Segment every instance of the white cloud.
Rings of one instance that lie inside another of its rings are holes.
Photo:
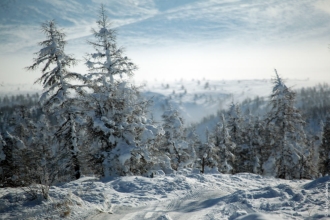
[[[135,17],[148,16],[156,14],[158,12],[156,8],[155,9],[154,4],[152,0],[120,0],[122,1],[114,0],[105,1],[103,0],[91,0],[95,3],[100,4],[104,4],[106,7],[107,11],[109,11],[112,16],[123,17],[121,18],[128,17]]]
[[[319,1],[315,2],[315,7],[320,10],[330,14],[330,1],[326,0],[317,0]]]

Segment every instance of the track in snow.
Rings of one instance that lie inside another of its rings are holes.
[[[211,190],[207,190],[203,187],[198,188],[191,189],[184,192],[181,196],[177,195],[169,199],[164,199],[160,201],[151,202],[145,206],[135,207],[117,206],[113,206],[111,210],[112,210],[113,214],[106,213],[102,213],[95,215],[89,217],[88,219],[94,219],[99,220],[112,219],[116,220],[117,219],[162,219],[185,219],[205,219],[205,215],[209,214],[211,213],[199,212],[204,209],[210,208],[221,200],[219,199],[229,193],[216,188]],[[211,210],[208,211],[212,212]]]

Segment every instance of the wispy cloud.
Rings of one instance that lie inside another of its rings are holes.
[[[40,24],[47,20],[55,19],[60,27],[64,28],[67,35],[67,40],[73,40],[86,37],[91,34],[91,28],[95,26],[100,4],[104,2],[95,0],[91,1],[87,0],[69,0],[65,1],[59,0],[32,0],[30,1],[20,1],[13,4],[0,14],[0,38],[2,41],[0,44],[0,54],[14,53],[24,48],[29,48],[34,43],[35,45],[42,36],[40,32]],[[106,1],[106,8],[110,16],[114,28],[134,23],[153,16],[158,12],[155,8],[151,0],[140,1],[126,0],[120,1]]]
[[[236,51],[242,46],[248,45],[252,48],[275,47],[279,46],[283,48],[293,45],[304,44],[303,42],[312,42],[312,44],[321,44],[326,48],[330,41],[330,4],[328,0],[287,0],[283,1],[273,0],[149,0],[65,0],[31,0],[27,1],[16,1],[0,12],[0,56],[5,56],[34,51],[38,50],[37,43],[44,38],[40,30],[40,24],[46,20],[55,19],[66,33],[69,43],[67,48],[70,53],[76,53],[78,58],[87,52],[86,39],[91,37],[91,28],[96,26],[96,21],[100,4],[104,3],[113,25],[118,31],[118,39],[120,44],[136,51],[132,54],[141,54],[141,48],[154,48],[153,53],[161,51],[165,53],[171,48],[177,51],[184,50],[188,48],[217,48],[212,50],[213,59],[208,56],[204,58],[215,62],[216,56],[226,59],[229,51]],[[233,52],[230,59],[234,61],[240,52]],[[218,50],[227,50],[226,54],[218,55]],[[180,59],[184,55],[176,54],[177,58]],[[139,60],[146,65],[151,62]],[[210,63],[204,62],[203,66],[210,66]],[[192,58],[186,61],[187,65],[194,57],[188,57]],[[211,52],[203,50],[206,55]],[[264,52],[257,53],[256,58]],[[240,65],[246,58],[242,57]],[[248,57],[249,52],[243,52]],[[220,67],[214,66],[214,71]],[[280,60],[276,55],[274,59]],[[158,48],[166,48],[164,51]],[[291,57],[288,53],[285,57]],[[231,65],[237,65],[232,61]]]
[[[170,0],[166,1],[154,0],[112,0],[108,1],[98,0],[69,0],[65,1],[55,0],[35,0],[31,3],[21,2],[14,5],[11,11],[0,16],[1,26],[0,38],[4,40],[1,47],[2,51],[7,50],[9,44],[13,44],[13,39],[7,36],[11,35],[20,42],[29,41],[29,37],[23,35],[30,35],[34,39],[38,34],[32,33],[41,22],[54,18],[59,22],[60,26],[65,27],[69,40],[89,36],[90,30],[95,24],[97,13],[100,3],[105,3],[114,27],[118,28],[123,37],[123,41],[129,44],[149,44],[168,43],[180,41],[238,41],[248,43],[266,43],[274,41],[294,41],[315,38],[324,38],[330,35],[330,2],[323,0],[290,0],[282,1],[270,0],[266,1],[262,0],[198,0],[190,1],[186,0],[178,1]],[[18,49],[26,44],[22,43],[17,45]],[[34,27],[29,31],[27,27]],[[19,30],[24,30],[24,34]]]
[[[122,28],[129,33],[145,37],[149,36],[151,39],[170,38],[174,37],[176,41],[182,37],[186,40],[208,40],[213,39],[224,40],[233,39],[251,43],[256,42],[289,41],[306,40],[311,38],[324,37],[330,34],[330,30],[327,24],[330,23],[330,16],[325,15],[316,9],[314,5],[315,1],[307,0],[298,0],[277,1],[273,0],[265,1],[258,0],[254,1],[197,1],[162,12],[157,13],[152,17]]]

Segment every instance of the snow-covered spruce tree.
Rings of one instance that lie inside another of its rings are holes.
[[[15,161],[19,170],[18,178],[23,184],[21,185],[27,185],[33,182],[37,173],[35,171],[34,160],[31,158],[34,156],[35,144],[37,140],[35,137],[36,135],[36,129],[35,122],[31,118],[30,110],[22,106],[16,109],[15,113],[13,114],[12,125],[12,129],[7,130],[13,138],[19,143],[20,147],[16,147],[14,154]]]
[[[268,123],[271,127],[271,133],[275,141],[274,147],[271,152],[270,157],[268,160],[275,161],[276,171],[277,169],[276,177],[287,179],[298,178],[304,178],[301,174],[301,161],[303,154],[305,158],[310,156],[310,152],[306,145],[307,143],[306,136],[303,128],[304,122],[298,110],[294,107],[295,93],[286,86],[275,70],[275,77],[273,80],[274,85],[271,97],[271,102],[272,108],[268,115]],[[264,170],[267,166],[263,166]]]
[[[51,166],[46,166],[49,161],[49,157],[45,151],[40,151],[40,145],[43,141],[40,137],[48,134],[48,130],[44,129],[38,129],[37,123],[32,118],[35,109],[28,109],[22,106],[23,107],[16,108],[11,118],[6,122],[6,126],[2,126],[1,130],[7,142],[5,147],[4,156],[4,160],[0,162],[0,166],[2,169],[0,181],[0,185],[5,186],[17,187],[20,186],[31,186],[31,184],[42,184],[44,185],[36,188],[35,187],[31,196],[36,196],[39,190],[46,200],[48,197],[48,191],[50,183],[49,178],[48,171],[47,169]],[[51,146],[51,142],[47,141],[43,146],[49,150],[49,146]],[[45,123],[44,119],[41,123]]]
[[[169,156],[166,152],[166,150],[163,143],[164,142],[164,138],[165,132],[161,126],[155,126],[150,130],[154,130],[153,133],[155,136],[152,140],[152,145],[148,149],[150,153],[149,154],[151,158],[152,163],[148,166],[153,165],[148,169],[152,172],[150,176],[153,177],[155,173],[157,175],[157,171],[161,170],[167,174],[173,173],[173,170],[171,164],[171,160]]]
[[[327,116],[326,119],[323,129],[322,143],[321,144],[319,148],[319,171],[322,176],[329,174],[330,174],[330,116]]]
[[[239,145],[243,142],[242,137],[243,139],[242,135],[243,131],[242,132],[243,126],[242,127],[243,119],[241,113],[240,106],[237,104],[235,104],[232,102],[229,109],[227,127],[228,125],[229,133],[230,137],[231,135],[231,140],[237,145]]]
[[[3,151],[5,155],[5,159],[0,162],[0,167],[2,168],[1,187],[15,187],[25,185],[23,181],[24,181],[24,178],[22,178],[22,175],[26,175],[25,171],[21,169],[25,167],[23,166],[24,162],[19,160],[23,158],[23,150],[27,148],[26,147],[23,142],[23,141],[7,132],[4,132],[2,135],[5,142],[6,143],[3,148]]]
[[[55,134],[57,138],[60,142],[60,149],[59,149],[62,154],[71,154],[70,160],[66,161],[64,157],[64,161],[60,160],[59,162],[62,164],[66,164],[66,166],[70,166],[69,170],[71,171],[74,170],[74,172],[69,172],[73,175],[71,179],[79,179],[81,176],[81,170],[80,165],[78,160],[78,156],[79,150],[77,144],[77,136],[75,118],[74,119],[75,115],[76,114],[69,112],[67,117],[65,117],[69,120],[66,120],[64,124],[62,124],[58,131]]]
[[[188,142],[191,154],[190,157],[191,155],[192,160],[194,160],[194,162],[193,166],[197,168],[200,168],[200,163],[199,159],[203,157],[198,157],[199,153],[199,149],[201,148],[202,144],[200,140],[200,138],[196,131],[196,127],[192,127],[190,131],[188,133],[187,138],[187,142]]]
[[[317,178],[322,176],[322,174],[320,171],[320,153],[321,145],[323,144],[324,126],[323,120],[319,120],[321,121],[318,124],[318,129],[314,129],[311,136],[310,137],[310,132],[308,132],[309,145],[311,149],[311,155],[309,163],[311,164],[311,169],[310,171],[311,175],[309,175],[313,178]]]
[[[97,24],[99,28],[93,29],[94,37],[94,41],[89,41],[96,51],[88,55],[86,59],[86,64],[89,69],[88,79],[90,89],[92,90],[88,97],[89,103],[88,124],[87,128],[89,137],[90,153],[92,160],[99,171],[95,170],[98,174],[103,176],[118,175],[147,175],[153,165],[152,157],[150,154],[154,145],[153,139],[158,135],[158,130],[146,116],[146,110],[149,102],[143,100],[140,96],[137,88],[121,78],[131,76],[137,68],[128,58],[123,55],[123,49],[117,47],[115,31],[112,29],[104,8],[102,4]]]
[[[8,176],[10,179],[10,174],[8,174],[8,171],[10,171],[10,165],[12,148],[7,146],[9,145],[6,143],[4,135],[6,135],[7,131],[7,115],[1,112],[0,115],[0,144],[1,148],[0,153],[0,188],[4,187],[8,184],[6,184]],[[3,99],[6,100],[7,96]]]
[[[35,130],[36,130],[34,138],[35,140],[33,144],[33,155],[31,155],[31,160],[34,160],[32,169],[36,172],[34,183],[41,184],[45,187],[45,189],[57,181],[58,181],[58,177],[59,169],[56,168],[60,166],[58,166],[56,158],[58,151],[54,152],[52,150],[57,148],[57,147],[54,135],[55,132],[50,124],[49,118],[47,118],[45,114],[41,114],[35,124]]]
[[[263,156],[263,152],[265,144],[264,135],[265,135],[264,122],[260,120],[260,118],[259,117],[255,117],[255,119],[249,122],[254,126],[251,126],[251,129],[247,129],[246,131],[246,135],[248,138],[249,154],[249,168],[248,172],[251,172],[257,174],[262,174],[262,169],[261,165],[263,164],[264,160]]]
[[[11,118],[9,118],[6,128],[1,130],[7,142],[8,147],[5,151],[5,155],[6,161],[3,162],[5,172],[2,172],[6,178],[6,184],[10,184],[12,186],[26,186],[35,183],[45,184],[43,172],[44,170],[40,169],[45,162],[42,158],[49,158],[45,153],[45,151],[40,152],[40,143],[42,143],[40,136],[49,134],[47,129],[38,129],[36,122],[31,119],[32,118],[31,109],[27,109],[24,107],[18,107],[14,112]],[[52,142],[48,141],[43,146],[49,150]]]
[[[192,167],[194,163],[193,152],[190,152],[193,150],[185,140],[185,130],[183,124],[183,120],[178,111],[170,107],[170,109],[165,110],[162,116],[163,122],[163,128],[165,132],[164,139],[165,137],[164,143],[164,147],[168,154],[171,159],[172,169],[176,170],[187,167]]]
[[[6,157],[6,155],[4,151],[5,150],[6,142],[5,142],[3,137],[2,136],[0,132],[0,187],[2,187],[4,185],[5,181],[5,172],[3,168],[3,162],[1,161],[5,161]]]
[[[308,148],[304,149],[300,162],[300,174],[301,178],[308,179],[314,179],[319,177],[318,164],[319,164],[319,156],[318,152],[319,146],[317,138],[315,135],[314,137],[308,140],[307,143]]]
[[[206,171],[213,170],[213,171],[218,172],[219,151],[219,148],[216,148],[214,144],[214,140],[207,127],[206,130],[206,141],[205,143],[201,145],[200,149],[198,151],[198,160],[200,164],[201,172],[201,173],[205,173]]]
[[[5,160],[6,156],[3,151],[3,149],[6,144],[1,134],[0,135],[0,162],[3,160]],[[0,172],[2,173],[1,170]]]
[[[192,127],[190,132],[189,134],[188,132],[187,139],[192,146],[194,147],[196,156],[195,157],[195,162],[194,167],[200,170],[200,172],[204,171],[204,168],[202,167],[204,150],[204,145],[200,139],[200,138],[196,131],[196,127]],[[208,131],[207,134],[208,136]]]
[[[31,154],[32,148],[28,148],[27,146],[32,146],[33,144],[35,131],[33,122],[29,119],[27,109],[23,107],[18,107],[20,108],[16,108],[13,114],[6,123],[6,127],[2,131],[5,143],[4,150],[4,160],[0,162],[1,166],[3,169],[3,175],[4,185],[11,186],[21,186],[29,184],[33,179],[31,172]]]
[[[115,82],[108,91],[104,86],[94,87],[94,91],[91,95],[92,102],[90,102],[90,107],[94,107],[94,111],[90,112],[89,119],[88,130],[87,135],[92,135],[88,139],[90,142],[90,153],[96,166],[102,171],[99,174],[103,176],[118,175],[147,175],[154,162],[150,153],[155,144],[154,140],[161,132],[146,115],[146,111],[148,103],[140,97],[135,87],[128,87],[125,82]],[[104,92],[99,92],[97,88],[104,89]]]
[[[247,162],[249,159],[249,149],[247,144],[245,126],[244,128],[244,120],[241,114],[241,110],[239,105],[232,102],[229,109],[227,127],[228,125],[229,134],[231,138],[231,141],[235,143],[236,146],[233,152],[235,154],[236,158],[236,163],[235,163],[233,168],[235,173],[238,172],[248,172],[248,166]],[[249,126],[249,124],[245,124],[247,126]]]
[[[81,109],[82,103],[79,98],[79,97],[84,94],[83,85],[72,84],[72,79],[86,81],[81,74],[69,71],[68,68],[75,65],[76,61],[73,57],[65,53],[64,48],[66,43],[65,39],[65,35],[57,26],[53,20],[42,24],[42,30],[46,36],[47,39],[39,43],[43,47],[36,53],[37,57],[34,59],[34,63],[26,69],[30,70],[34,70],[42,65],[42,76],[35,82],[39,82],[43,85],[44,91],[40,99],[40,101],[45,112],[52,115],[57,118],[58,131],[65,131],[64,127],[69,120],[70,122],[69,112],[80,113],[84,111]],[[60,143],[62,143],[62,139],[67,139],[67,132],[61,133],[57,132],[57,137]],[[76,154],[67,154],[69,163],[76,163]],[[72,166],[64,166],[68,168]],[[67,149],[68,153],[71,150]],[[71,172],[77,173],[72,170]],[[70,109],[76,109],[73,111]],[[73,140],[76,137],[72,137]]]
[[[263,175],[268,176],[276,176],[278,172],[277,160],[276,159],[274,155],[275,155],[275,150],[277,146],[277,134],[273,132],[276,130],[274,123],[268,123],[266,122],[265,124],[263,137],[264,143],[260,152],[261,154],[261,159],[263,162],[261,163],[262,167],[261,171]]]
[[[9,160],[8,159],[6,156],[6,145],[7,145],[2,135],[3,133],[2,131],[0,134],[0,166],[0,187],[3,187],[5,185],[6,179],[5,173],[6,169],[4,167],[6,164],[5,160]]]
[[[218,168],[220,172],[225,173],[233,173],[235,172],[234,168],[235,164],[235,156],[233,153],[236,147],[235,143],[231,141],[231,137],[229,134],[228,124],[227,123],[224,115],[222,113],[221,120],[221,126],[219,123],[216,127],[215,134],[215,147],[219,149],[219,155]]]

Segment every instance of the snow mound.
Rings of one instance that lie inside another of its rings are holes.
[[[326,217],[326,201],[324,183],[330,179],[326,177],[315,180],[286,180],[263,177],[259,175],[244,173],[233,175],[216,173],[202,175],[188,169],[168,175],[159,172],[152,178],[137,176],[115,177],[99,180],[93,177],[85,177],[68,183],[50,187],[49,200],[44,200],[39,198],[32,200],[29,188],[5,188],[0,190],[0,219],[58,219],[62,218],[79,219],[153,219],[161,220],[182,219],[232,219],[321,219]]]
[[[278,216],[262,214],[258,213],[251,213],[253,214],[249,214],[235,219],[238,220],[279,220],[279,217]]]
[[[325,188],[326,183],[328,183],[330,186],[330,176],[326,176],[319,178],[304,185],[304,189],[308,190],[311,189],[320,187]]]

